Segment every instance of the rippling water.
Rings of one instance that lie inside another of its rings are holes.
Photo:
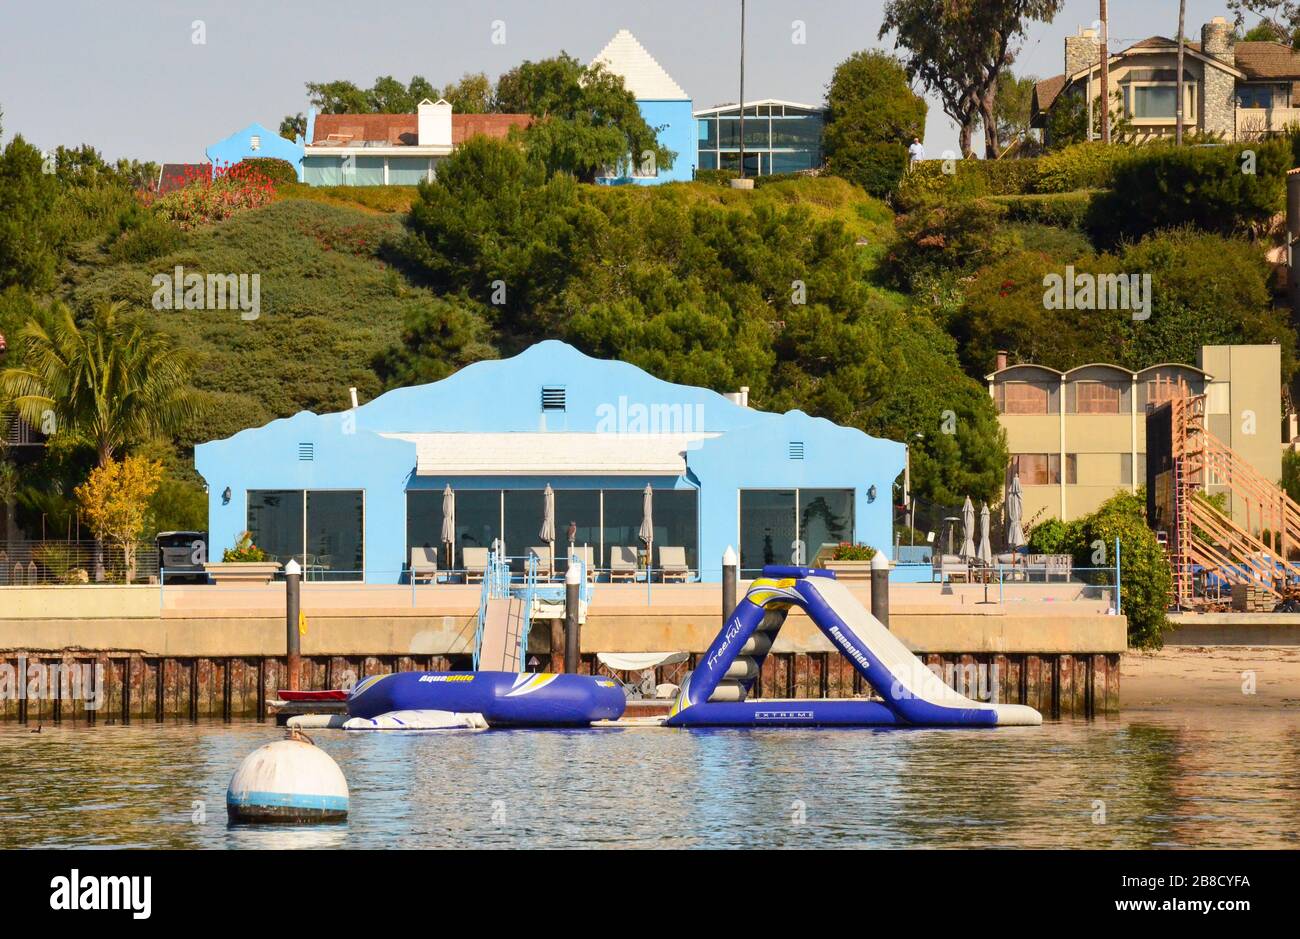
[[[314,732],[314,739],[337,760],[351,785],[351,816],[346,826],[235,829],[226,825],[224,790],[241,757],[282,734],[270,725],[217,723],[45,728],[38,735],[17,724],[0,724],[0,846],[261,847],[741,847],[1300,847],[1300,730],[1294,714],[1208,711],[1128,713],[1118,720],[990,730],[717,730],[494,731],[409,735]]]

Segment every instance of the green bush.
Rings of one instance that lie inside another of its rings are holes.
[[[1138,148],[1097,142],[1075,144],[1037,159],[1038,170],[1034,193],[1062,193],[1082,189],[1110,188],[1116,170],[1142,153]]]
[[[695,182],[724,187],[729,186],[731,179],[738,178],[738,174],[735,170],[721,169],[698,169],[695,174]]]
[[[1007,208],[984,199],[952,201],[931,201],[898,218],[897,237],[885,259],[885,272],[900,289],[913,290],[923,278],[949,273],[968,273],[993,262],[1015,248],[1015,238],[1001,224]]]
[[[264,176],[277,184],[298,182],[298,176],[296,171],[290,163],[282,159],[265,157],[254,157],[242,159],[238,165],[242,165]]]
[[[831,172],[859,186],[878,199],[893,195],[907,171],[908,163],[908,151],[902,144],[887,142],[872,142],[858,145],[840,152],[828,166]]]
[[[1123,240],[1135,240],[1153,231],[1189,225],[1218,234],[1261,234],[1284,205],[1285,174],[1290,167],[1291,151],[1287,140],[1275,140],[1246,144],[1176,148],[1159,146],[1143,148],[1136,156],[1114,167],[1111,192],[1095,199],[1086,224],[1095,243],[1112,246]]]
[[[1147,524],[1145,513],[1145,492],[1140,488],[1137,493],[1121,492],[1111,497],[1092,514],[1067,523],[1051,518],[1034,527],[1027,538],[1032,553],[1070,553],[1077,568],[1113,567],[1115,543],[1119,541],[1122,610],[1128,621],[1128,636],[1131,647],[1158,648],[1169,625],[1166,615],[1173,598],[1172,572],[1164,550]],[[1102,554],[1102,564],[1094,563],[1098,548]]]
[[[148,215],[135,224],[121,232],[110,244],[108,250],[109,257],[116,263],[140,263],[150,261],[176,251],[184,244],[185,235],[178,227],[159,217]]]
[[[1036,223],[1056,227],[1077,229],[1082,227],[1087,217],[1094,193],[1088,189],[1069,192],[1003,196],[993,196],[990,200],[1006,207],[1008,221]]]

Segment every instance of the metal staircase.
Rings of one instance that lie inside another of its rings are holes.
[[[1178,605],[1189,608],[1214,601],[1203,589],[1197,592],[1198,577],[1206,584],[1251,585],[1280,600],[1300,584],[1300,566],[1292,556],[1300,547],[1300,506],[1273,482],[1261,475],[1251,464],[1210,433],[1205,427],[1206,399],[1203,395],[1171,399],[1172,496],[1174,501],[1172,565]],[[1229,491],[1234,506],[1245,508],[1241,524],[1214,506],[1204,494],[1208,485]]]
[[[473,670],[522,672],[526,670],[527,648],[537,582],[537,559],[531,556],[527,559],[522,590],[512,590],[512,577],[508,558],[494,551],[490,553],[484,576],[479,608],[473,659]]]

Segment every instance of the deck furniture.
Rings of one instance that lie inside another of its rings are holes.
[[[610,546],[610,581],[630,581],[635,580],[638,568],[637,548],[629,546]]]
[[[545,545],[528,548],[529,556],[536,558],[536,571],[538,579],[550,579],[553,573],[551,561],[551,548]]]
[[[1068,582],[1072,574],[1072,557],[1067,554],[1030,554],[1025,557],[1025,569],[1027,578],[1031,578],[1036,574],[1041,574],[1045,582],[1049,582],[1053,576],[1061,576],[1063,580]]]
[[[232,583],[237,584],[269,584],[283,568],[278,561],[266,561],[264,562],[207,562],[204,566],[206,573],[213,583],[218,584]],[[33,576],[31,583],[37,582]]]
[[[932,557],[932,583],[937,579],[941,583],[946,579],[950,581],[959,577],[964,580],[969,577],[969,566],[967,560],[960,555],[950,554],[944,554],[936,552]]]
[[[568,553],[565,570],[567,571],[569,564],[577,563],[572,559],[576,557],[581,563],[588,581],[594,581],[596,576],[594,556],[594,549],[589,545],[571,547]]]
[[[464,547],[462,551],[462,560],[467,583],[483,580],[487,568],[489,557],[489,549],[484,547]]]
[[[689,575],[689,570],[687,566],[685,547],[679,546],[659,546],[659,566],[662,576],[662,580],[666,583],[672,581],[685,583]]]
[[[411,548],[410,567],[410,577],[412,583],[418,583],[422,581],[431,583],[436,581],[438,569],[438,548],[423,546]]]

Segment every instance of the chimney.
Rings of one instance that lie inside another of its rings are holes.
[[[1201,36],[1201,51],[1205,54],[1211,56],[1229,65],[1235,65],[1235,53],[1232,41],[1233,28],[1224,16],[1216,16],[1202,27]]]
[[[1099,62],[1100,54],[1100,43],[1097,31],[1091,28],[1079,27],[1076,36],[1066,36],[1065,41],[1065,62],[1064,71],[1067,78],[1075,73]]]
[[[419,146],[440,146],[450,148],[452,143],[452,105],[441,99],[435,103],[425,99],[419,103],[417,110],[418,142]]]
[[[998,350],[996,354],[996,366],[995,371],[1001,371],[1008,367],[1008,352],[1005,350]]]

